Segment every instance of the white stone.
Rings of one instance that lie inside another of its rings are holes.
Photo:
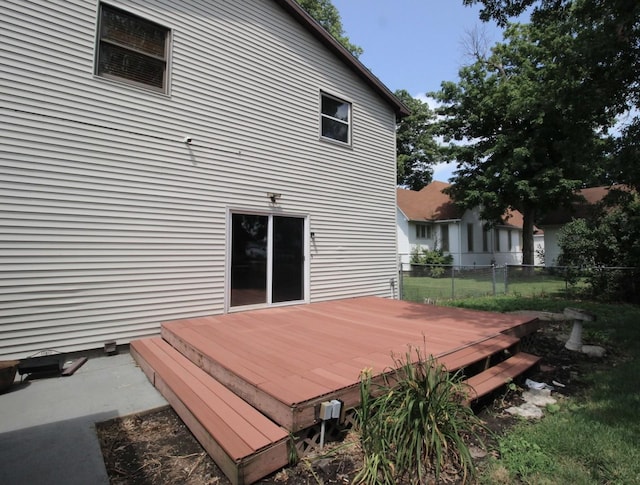
[[[590,345],[583,345],[581,350],[582,352],[590,357],[602,358],[605,355],[606,351],[603,347]]]
[[[519,406],[507,408],[505,411],[512,415],[519,416],[523,417],[527,419],[539,419],[543,417],[543,413],[541,409],[533,404],[526,402]]]
[[[551,397],[551,389],[531,389],[531,390],[523,392],[522,398],[524,399],[526,403],[541,407],[544,407],[550,404],[554,404],[558,401],[555,398]]]

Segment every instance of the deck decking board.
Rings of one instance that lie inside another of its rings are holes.
[[[479,374],[468,379],[467,383],[473,390],[472,399],[476,399],[485,395],[503,386],[513,378],[521,374],[537,364],[541,359],[536,356],[522,352],[519,353]]]
[[[146,339],[131,343],[132,354],[145,372],[207,451],[233,483],[239,485],[253,482],[287,464],[288,458],[288,433],[253,408],[192,363],[161,339]]]
[[[315,419],[313,410],[302,410],[306,406],[315,406],[320,398],[355,398],[361,372],[366,368],[373,368],[374,375],[388,371],[394,364],[392,354],[402,360],[409,349],[420,349],[440,359],[449,369],[456,369],[483,358],[483,353],[501,350],[500,346],[515,341],[502,333],[531,321],[531,317],[432,306],[373,297],[367,297],[250,311],[165,324],[162,335],[170,342],[175,343],[201,366],[252,404],[257,406],[267,402],[265,413],[293,432],[313,424]]]

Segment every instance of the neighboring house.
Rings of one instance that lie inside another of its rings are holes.
[[[158,333],[162,321],[255,308],[368,295],[393,296],[397,267],[397,241],[395,227],[395,120],[409,111],[388,89],[291,0],[111,0],[103,2],[95,0],[5,0],[0,3],[0,28],[3,33],[0,111],[2,129],[0,261],[1,265],[0,356],[24,357],[42,349],[68,351],[101,347],[106,340],[125,341]],[[353,192],[354,180],[366,180],[367,189],[355,199],[344,195]]]
[[[626,187],[620,185],[596,187],[579,190],[577,199],[570,205],[549,213],[538,224],[544,231],[545,266],[556,266],[561,252],[558,242],[559,233],[563,226],[575,219],[582,219],[587,218],[592,214],[598,203],[602,201],[609,192],[613,189],[618,189],[627,190]]]
[[[489,229],[484,221],[480,218],[479,209],[463,210],[456,206],[450,197],[441,191],[450,185],[443,182],[435,181],[418,191],[397,189],[398,208],[397,213],[398,243],[400,260],[404,268],[410,261],[410,255],[415,248],[442,249],[445,253],[453,256],[455,265],[467,266],[496,264],[501,265],[511,265],[522,264],[522,215],[516,211],[510,212],[504,219],[502,224],[496,225]]]

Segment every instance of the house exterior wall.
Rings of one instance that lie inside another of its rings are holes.
[[[444,226],[448,227],[449,235],[449,250],[444,252],[453,256],[453,264],[459,266],[514,265],[522,264],[522,232],[519,228],[499,226],[488,231],[487,238],[487,251],[483,247],[483,238],[484,224],[477,209],[465,211],[461,220],[447,221],[436,221],[431,223],[433,228],[433,238],[420,239],[416,238],[416,225],[425,223],[407,220],[403,213],[399,209],[397,214],[398,236],[400,259],[403,264],[403,269],[408,269],[411,251],[416,247],[431,249],[442,246],[442,231]],[[468,232],[470,224],[472,228],[472,251],[469,247]],[[495,241],[496,237],[500,238],[499,252]],[[511,247],[509,250],[509,230],[511,234]]]
[[[544,263],[546,267],[556,266],[561,252],[558,242],[558,237],[562,226],[544,226],[544,248],[545,254]]]
[[[395,224],[395,115],[391,107],[273,1],[255,0],[238,2],[191,0],[109,0],[109,4],[171,28],[170,87],[168,95],[93,76],[97,9],[96,0],[4,0],[0,5],[0,29],[3,33],[3,78],[0,91],[2,191],[0,274],[0,357],[23,357],[44,348],[68,351],[92,348],[114,338],[119,343],[158,333],[161,321],[225,312],[228,258],[228,212],[233,209],[305,216],[314,235],[308,246],[309,266],[307,302],[367,295],[392,296],[391,279],[397,276],[397,240]],[[352,145],[347,147],[319,139],[320,90],[352,103]],[[353,198],[353,180],[366,180],[367,190]],[[273,205],[266,193],[279,192],[283,197]],[[194,137],[191,146],[182,142],[186,135]]]
[[[402,212],[398,207],[396,214],[398,248],[399,260],[400,264],[404,265],[410,263],[410,254],[414,244],[416,244],[411,242],[411,229],[413,229],[413,238],[415,241],[415,227]]]

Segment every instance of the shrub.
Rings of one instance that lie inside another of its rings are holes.
[[[432,250],[428,248],[424,248],[417,246],[412,249],[410,263],[414,265],[420,265],[425,267],[423,272],[432,277],[440,277],[444,275],[445,271],[444,266],[452,265],[453,261],[453,255],[445,255],[442,249],[436,248]]]
[[[431,483],[438,480],[441,472],[446,466],[454,466],[463,473],[463,481],[474,474],[473,462],[464,439],[468,435],[478,436],[475,431],[481,422],[466,404],[467,390],[460,374],[452,375],[431,356],[425,358],[417,348],[415,354],[416,362],[412,362],[412,350],[407,351],[404,359],[394,359],[395,368],[387,374],[382,385],[372,385],[370,373],[364,372],[360,383],[361,406],[357,414],[357,425],[360,432],[364,458],[363,466],[353,483],[392,485],[406,478],[415,483]]]

